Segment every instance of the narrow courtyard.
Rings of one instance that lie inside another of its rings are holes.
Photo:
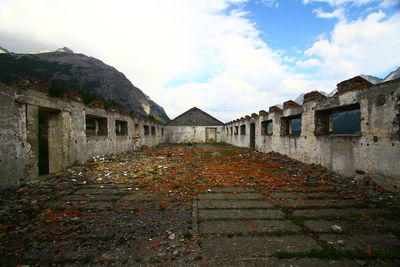
[[[0,202],[0,266],[50,266],[54,265],[77,266],[282,266],[400,266],[400,195],[385,191],[367,177],[356,179],[343,177],[317,165],[305,164],[276,153],[263,154],[247,149],[234,147],[223,144],[207,145],[187,144],[178,146],[165,145],[122,154],[94,158],[87,162],[74,166],[59,174],[40,178],[15,190],[2,191]]]

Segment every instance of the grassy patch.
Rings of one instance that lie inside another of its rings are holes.
[[[131,194],[128,192],[118,192],[111,195],[118,196],[125,196]]]
[[[375,217],[387,219],[398,220],[400,219],[400,212],[398,211],[391,211],[393,212],[385,213],[377,214],[372,217]]]
[[[399,239],[400,237],[400,229],[398,228],[385,227],[377,230],[382,233],[389,233],[394,235],[398,237]]]
[[[238,154],[236,151],[228,150],[224,150],[220,152],[222,155],[227,156],[234,156]]]

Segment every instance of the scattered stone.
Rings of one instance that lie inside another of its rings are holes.
[[[338,225],[332,225],[332,227],[331,227],[334,232],[337,233],[342,233],[343,232],[342,228]]]
[[[174,240],[175,238],[175,234],[173,233],[171,233],[168,238],[171,240]]]

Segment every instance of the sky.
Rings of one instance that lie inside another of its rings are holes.
[[[400,66],[400,0],[148,0],[0,0],[0,46],[16,53],[31,53],[48,49],[53,50],[65,46],[76,52],[97,58],[123,72],[132,83],[165,109],[170,118],[174,118],[194,106],[198,107],[224,122],[230,121],[259,111],[295,98],[300,94],[315,90],[329,92],[335,89],[337,83],[360,74],[374,75],[382,78]]]

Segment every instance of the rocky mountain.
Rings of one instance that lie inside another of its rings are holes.
[[[383,81],[385,82],[388,81],[398,79],[400,78],[400,67],[398,68],[396,69],[398,70],[393,71],[385,77]]]
[[[146,116],[151,114],[161,118],[168,123],[169,119],[163,108],[153,101],[127,79],[123,73],[95,58],[74,52],[68,48],[64,47],[52,52],[44,52],[33,54],[0,53],[0,82],[9,84],[19,78],[28,76],[43,80],[48,82],[50,86],[76,91],[86,95],[95,96],[99,99],[118,106],[122,109],[128,110],[132,110],[141,115]]]
[[[360,76],[361,77],[373,84],[377,84],[383,82],[383,79],[370,75],[366,75],[362,74],[358,76]]]

